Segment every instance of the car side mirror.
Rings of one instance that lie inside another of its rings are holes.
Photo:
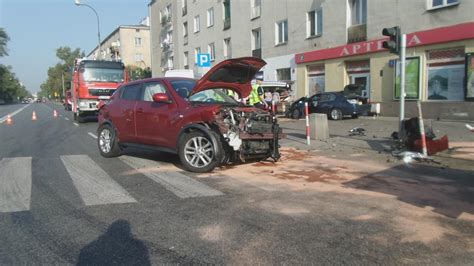
[[[159,103],[171,103],[171,102],[167,94],[165,93],[157,93],[152,96],[154,102]]]

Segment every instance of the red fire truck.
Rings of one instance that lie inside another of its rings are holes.
[[[74,113],[74,119],[81,123],[83,123],[87,117],[95,116],[96,117],[98,113],[98,105],[101,100],[105,101],[109,99],[119,85],[128,81],[128,76],[125,70],[124,64],[120,62],[110,61],[87,60],[83,59],[76,59],[73,71],[73,77],[71,86],[72,90],[72,110]]]

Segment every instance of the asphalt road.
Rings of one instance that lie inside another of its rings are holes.
[[[212,175],[193,175],[180,169],[177,159],[174,155],[136,151],[127,151],[125,156],[109,159],[100,156],[96,142],[96,123],[75,124],[71,113],[54,104],[33,103],[29,105],[0,106],[0,118],[20,108],[26,108],[14,115],[12,124],[0,123],[0,265],[21,264],[164,264],[398,264],[470,264],[474,259],[474,221],[437,213],[394,197],[343,191],[336,189],[317,189],[325,184],[310,183],[311,189],[295,189],[288,183],[284,186],[265,181],[269,172],[261,171],[262,179],[251,180],[219,171]],[[463,210],[469,219],[474,214],[472,201]],[[239,165],[232,169],[243,174],[249,166]],[[414,226],[417,220],[422,220],[433,227]],[[464,183],[459,186],[472,188],[472,183]],[[59,117],[53,117],[53,108],[59,112]],[[33,110],[37,119],[32,121]],[[460,176],[470,176],[464,172]],[[286,179],[281,182],[294,182]]]

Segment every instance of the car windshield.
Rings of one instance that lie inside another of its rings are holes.
[[[83,75],[84,81],[89,82],[123,82],[124,80],[124,73],[123,69],[115,69],[95,68],[85,68],[83,72]]]
[[[217,88],[201,91],[190,96],[191,92],[196,84],[196,80],[172,80],[171,84],[174,90],[183,98],[190,102],[209,103],[217,103],[238,104],[238,102],[232,97],[227,94],[227,90],[222,88]]]

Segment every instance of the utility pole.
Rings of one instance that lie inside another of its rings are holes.
[[[400,65],[400,94],[399,98],[400,102],[399,123],[399,140],[403,141],[405,136],[403,128],[403,123],[405,116],[405,78],[406,56],[406,35],[401,33],[400,26],[396,26],[391,28],[384,28],[382,32],[383,36],[387,36],[391,39],[383,42],[382,46],[387,49],[394,54],[399,55]]]
[[[400,105],[399,126],[399,139],[404,140],[405,138],[405,133],[403,127],[403,122],[405,118],[405,85],[406,53],[406,36],[404,33],[401,37],[400,62],[400,79],[401,77],[400,84]]]

